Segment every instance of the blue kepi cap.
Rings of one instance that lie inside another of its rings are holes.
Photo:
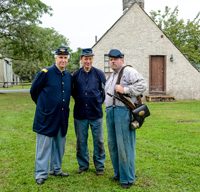
[[[91,48],[86,48],[82,49],[82,52],[81,57],[86,56],[94,56],[94,55]]]
[[[69,55],[69,53],[67,47],[58,47],[55,53],[57,55]]]
[[[110,51],[108,55],[110,57],[114,57],[123,58],[123,54],[118,50],[117,49],[114,49],[110,50]]]

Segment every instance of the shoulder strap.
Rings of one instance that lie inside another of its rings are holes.
[[[48,72],[48,70],[44,68],[45,69],[40,70],[46,73]]]
[[[116,95],[125,103],[130,107],[133,109],[135,109],[136,108],[134,104],[133,105],[132,101],[130,101],[123,96],[124,95],[118,92],[114,91],[114,95]],[[116,84],[117,85],[121,83],[121,81],[124,69],[128,66],[133,67],[129,65],[126,66],[124,66],[119,73],[118,78]],[[113,106],[115,106],[115,97],[113,97]]]
[[[125,99],[124,95],[118,92],[116,93],[115,91],[115,94],[119,96],[123,101],[133,109],[135,109],[135,108],[140,106],[141,105],[142,105],[141,95],[138,96],[138,102],[136,106],[133,104],[131,100],[129,101],[126,97]],[[116,83],[117,85],[122,83],[121,82],[121,81],[124,69],[127,67],[133,67],[130,65],[126,65],[128,66],[124,66],[119,73],[118,78]],[[113,102],[115,102],[114,99]]]
[[[127,65],[123,67],[119,73],[118,78],[116,83],[117,85],[120,84],[122,78],[123,72],[126,67],[133,67],[131,65]]]

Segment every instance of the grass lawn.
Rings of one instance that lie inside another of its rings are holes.
[[[6,94],[0,94],[0,191],[28,191],[61,191],[120,191],[124,191],[119,182],[111,181],[108,178],[113,176],[113,170],[108,150],[107,141],[107,133],[104,113],[104,136],[106,153],[105,174],[102,176],[96,176],[96,172],[92,160],[92,152],[93,148],[91,132],[90,131],[88,144],[90,153],[90,170],[81,174],[75,174],[78,169],[78,164],[76,158],[76,141],[73,123],[73,108],[74,102],[72,98],[70,108],[71,109],[69,121],[69,125],[66,144],[66,148],[63,160],[62,170],[70,174],[68,178],[49,176],[43,185],[37,185],[34,178],[34,163],[35,153],[36,133],[32,131],[32,126],[35,110],[35,106],[28,93],[8,93]],[[153,192],[158,191],[191,192],[196,191],[200,191],[200,151],[199,147],[200,141],[200,101],[179,101],[170,103],[147,103],[152,115],[147,118],[142,128],[137,130],[136,153],[136,180],[129,191]]]
[[[23,86],[22,86],[21,82],[20,85],[14,85],[13,87],[5,88],[0,88],[0,90],[7,90],[20,89],[30,89],[31,87],[31,83],[27,84],[29,83],[23,84]]]

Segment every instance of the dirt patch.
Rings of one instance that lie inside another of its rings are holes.
[[[192,120],[179,120],[176,122],[181,123],[196,123],[198,121]]]

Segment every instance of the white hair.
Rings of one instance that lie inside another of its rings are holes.
[[[54,55],[54,58],[57,58],[58,56],[59,55]],[[65,54],[68,56],[68,60],[70,56],[70,55]]]

